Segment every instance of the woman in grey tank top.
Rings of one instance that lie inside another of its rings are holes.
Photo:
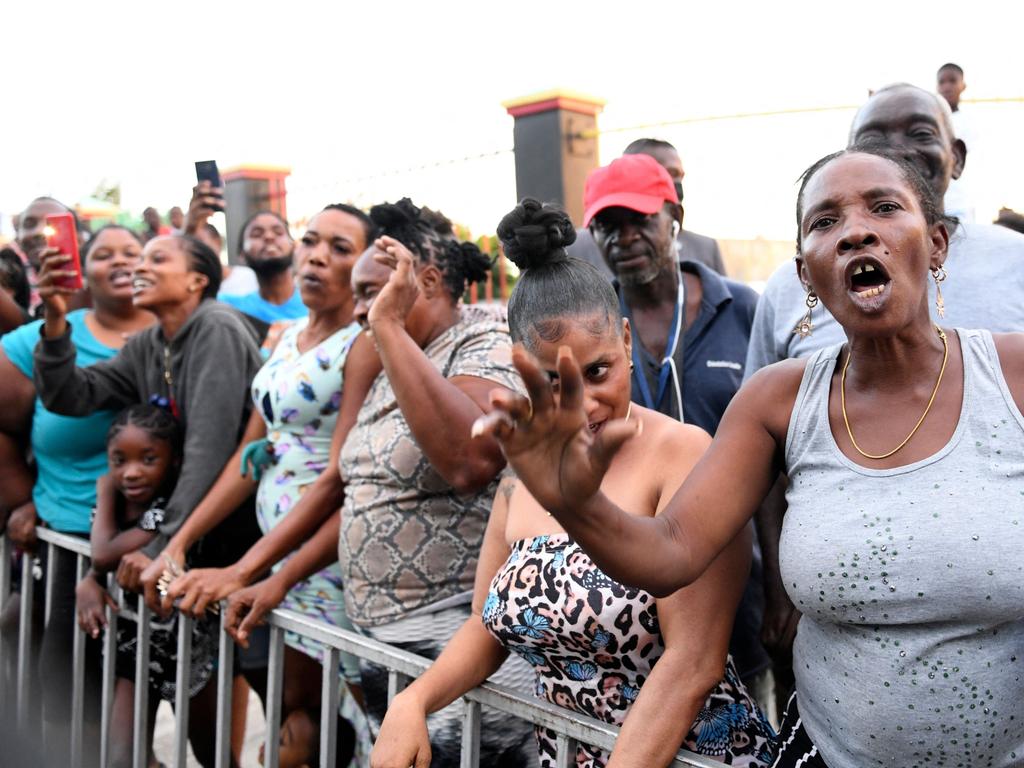
[[[1014,766],[1024,764],[1024,474],[1024,335],[938,329],[931,318],[926,281],[941,278],[949,238],[943,216],[918,169],[887,151],[863,146],[825,157],[805,172],[798,200],[798,265],[805,285],[843,327],[849,341],[806,360],[787,360],[757,372],[733,400],[711,447],[660,516],[646,519],[624,513],[598,491],[611,454],[637,429],[632,423],[609,424],[596,439],[584,429],[579,368],[567,352],[559,358],[559,392],[521,350],[516,361],[531,396],[495,395],[501,410],[484,418],[486,430],[498,436],[519,479],[611,577],[662,596],[694,581],[748,521],[782,470],[791,478],[780,556],[785,585],[802,616],[794,649],[796,692],[786,712],[777,767],[864,768],[868,766]]]

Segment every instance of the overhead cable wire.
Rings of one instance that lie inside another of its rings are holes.
[[[688,124],[732,120],[842,111],[852,111],[860,108],[863,104],[810,107],[752,112],[746,112],[684,118],[633,125],[598,129],[588,129],[574,134],[574,138],[586,139],[599,137],[606,134],[621,133]],[[1002,97],[967,99],[962,99],[961,103],[972,104],[1024,103],[1024,96],[1017,97]]]

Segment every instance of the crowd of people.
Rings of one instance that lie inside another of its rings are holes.
[[[1018,563],[1024,535],[1016,508],[1024,482],[1024,234],[955,217],[943,197],[965,169],[968,146],[954,128],[963,72],[946,64],[936,94],[902,83],[875,91],[854,116],[846,146],[804,170],[796,200],[797,254],[772,276],[761,295],[727,276],[715,242],[684,229],[681,158],[669,142],[643,138],[587,178],[581,230],[556,206],[526,197],[496,224],[504,253],[521,271],[507,306],[464,303],[469,286],[491,277],[491,258],[457,236],[445,215],[405,199],[368,209],[332,203],[313,216],[297,241],[280,215],[260,210],[242,225],[238,251],[256,279],[246,294],[224,292],[220,236],[207,219],[223,206],[222,191],[201,182],[173,231],[149,214],[145,233],[104,226],[82,245],[83,292],[68,287],[72,257],[46,245],[45,217],[68,210],[52,197],[37,198],[20,214],[17,249],[4,255],[0,304],[0,523],[24,557],[37,557],[53,584],[48,617],[37,609],[39,749],[52,766],[68,764],[69,691],[54,670],[69,669],[76,623],[86,635],[86,752],[97,756],[101,635],[116,632],[116,684],[111,712],[111,765],[131,765],[137,649],[133,622],[107,624],[110,578],[151,608],[149,744],[158,701],[175,699],[178,623],[192,616],[189,741],[200,764],[213,766],[218,608],[236,644],[234,677],[267,702],[268,612],[281,607],[430,658],[431,668],[389,703],[387,671],[347,655],[342,659],[337,764],[397,768],[459,765],[462,739],[458,698],[487,679],[622,729],[612,751],[579,745],[577,767],[666,766],[681,747],[725,764],[751,767],[1014,766],[1024,762],[1024,583]],[[318,766],[324,648],[309,637],[285,634],[280,766]],[[555,733],[484,709],[479,762],[489,766],[554,766]],[[68,552],[48,564],[35,536],[39,526],[90,540],[91,568],[81,580]],[[0,614],[3,632],[17,628],[15,599]]]

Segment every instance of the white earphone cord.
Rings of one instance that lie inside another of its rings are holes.
[[[662,361],[662,365],[668,364],[671,372],[679,413],[679,421],[684,422],[684,414],[682,394],[678,370],[674,358],[680,339],[685,309],[685,284],[682,277],[682,271],[677,267],[678,284],[677,293],[677,305],[676,320],[673,344],[667,355]]]

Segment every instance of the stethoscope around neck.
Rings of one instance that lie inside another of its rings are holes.
[[[640,396],[645,407],[656,411],[661,402],[671,379],[676,399],[679,421],[684,422],[684,412],[680,378],[675,358],[682,334],[683,321],[685,316],[685,282],[677,263],[676,269],[677,281],[677,294],[672,324],[672,333],[667,342],[666,349],[659,368],[657,398],[653,397],[648,383],[638,338],[634,343],[631,352]],[[628,314],[624,299],[621,299],[623,313]]]

